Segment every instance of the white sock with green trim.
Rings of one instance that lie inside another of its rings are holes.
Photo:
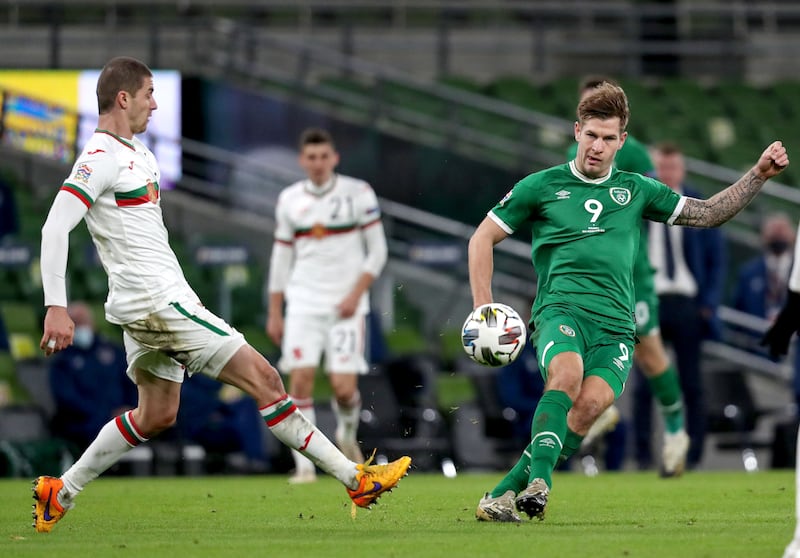
[[[78,459],[61,477],[71,497],[75,496],[89,483],[118,461],[125,453],[148,440],[135,423],[132,415],[133,411],[128,411],[105,424],[95,439]]]
[[[301,413],[287,394],[280,399],[260,409],[261,415],[274,435],[287,446],[297,450],[312,461],[323,470],[336,478],[351,489],[357,488],[358,484],[356,477],[357,468],[354,463],[347,459],[332,442]]]
[[[292,448],[291,452],[295,465],[296,474],[313,474],[316,472],[314,463],[298,451]],[[297,408],[311,424],[316,425],[316,415],[313,398],[293,398],[294,403]]]

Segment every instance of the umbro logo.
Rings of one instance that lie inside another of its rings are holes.
[[[571,193],[568,191],[564,190],[560,190],[555,194],[558,200],[569,199]]]

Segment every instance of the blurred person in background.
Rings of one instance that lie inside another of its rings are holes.
[[[795,240],[795,229],[788,215],[784,213],[771,213],[765,217],[761,225],[760,236],[762,251],[759,255],[752,258],[743,263],[739,270],[732,298],[732,307],[743,312],[765,319],[771,322],[776,318],[786,301],[788,283],[793,261],[793,255]]]
[[[787,301],[789,282],[794,259],[796,236],[795,228],[789,216],[783,213],[772,213],[763,220],[761,231],[762,253],[744,263],[740,269],[731,305],[736,309],[764,319],[772,323],[776,320]],[[800,415],[800,351],[794,351],[793,395],[797,410]],[[751,330],[750,334],[757,340],[758,333]],[[760,352],[762,347],[753,347]]]
[[[333,140],[327,130],[309,129],[301,133],[299,162],[308,177],[287,187],[279,195],[276,210],[276,225],[268,279],[269,303],[266,331],[269,337],[283,349],[278,368],[289,375],[289,393],[297,406],[310,422],[316,422],[313,397],[315,376],[321,357],[333,392],[332,404],[337,423],[335,435],[336,443],[345,455],[358,462],[363,459],[357,438],[361,407],[361,397],[358,387],[358,375],[369,371],[365,357],[366,343],[366,317],[369,311],[369,288],[385,266],[388,251],[377,198],[371,186],[364,181],[335,173],[340,158]],[[293,484],[316,481],[315,465],[294,450],[295,472],[289,479]]]
[[[660,334],[665,343],[672,347],[677,361],[686,421],[686,430],[691,441],[687,456],[687,465],[691,468],[696,467],[702,459],[706,432],[706,413],[703,381],[701,367],[701,348],[703,339],[719,339],[720,325],[717,313],[724,289],[727,262],[725,241],[721,228],[670,227],[660,223],[650,222],[648,244],[650,262],[656,270],[654,279],[655,291],[658,296]],[[679,146],[672,142],[663,142],[654,147],[653,154],[656,178],[681,195],[700,199],[700,194],[686,185],[686,169],[684,156]],[[647,386],[640,382],[634,386],[634,414],[637,418],[633,423],[636,461],[641,469],[651,466],[652,399]]]
[[[800,266],[797,262],[800,262],[800,244],[795,242],[793,263],[791,269],[784,303],[774,320],[772,325],[766,332],[761,341],[772,358],[778,359],[787,354],[790,341],[795,334],[800,330]],[[795,511],[796,527],[792,539],[784,551],[783,558],[800,558],[800,431],[798,431],[795,453],[795,484],[796,490],[795,501]]]

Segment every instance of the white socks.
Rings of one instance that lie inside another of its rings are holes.
[[[290,448],[297,450],[327,473],[333,476],[351,489],[357,488],[358,484],[356,477],[357,470],[353,463],[344,456],[335,445],[322,434],[298,409],[289,396],[285,394],[282,398],[261,408],[260,412],[268,426],[275,436]]]
[[[314,475],[316,471],[314,463],[294,448],[291,451],[295,466],[295,471],[297,475]],[[313,398],[295,398],[294,403],[297,408],[312,425],[316,425],[316,414],[313,402]]]
[[[79,458],[61,477],[71,497],[75,496],[89,483],[114,464],[126,453],[131,449],[148,440],[140,430],[132,418],[133,411],[128,411],[105,424],[95,439]]]

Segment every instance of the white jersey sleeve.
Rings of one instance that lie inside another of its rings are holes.
[[[365,243],[366,254],[362,266],[362,271],[370,274],[374,277],[379,276],[387,261],[388,251],[385,234],[381,220],[381,212],[377,197],[374,191],[368,184],[364,183],[364,188],[359,195],[360,213],[359,223],[362,230]]]
[[[66,281],[66,273],[69,245],[69,234],[85,215],[87,208],[79,198],[64,191],[59,191],[55,198],[42,229],[40,265],[45,306],[67,306]]]

